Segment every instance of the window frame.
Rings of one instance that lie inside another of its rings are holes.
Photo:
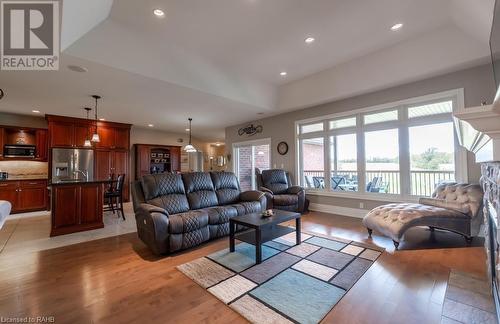
[[[296,171],[299,184],[304,186],[304,178],[302,164],[302,149],[300,140],[306,138],[314,138],[323,137],[325,149],[324,155],[325,159],[325,168],[324,172],[325,184],[325,189],[306,189],[308,194],[326,196],[383,201],[401,201],[414,202],[419,200],[420,196],[411,195],[411,176],[409,144],[409,127],[436,124],[453,121],[453,113],[464,110],[464,89],[455,89],[437,93],[364,108],[301,120],[295,121]],[[365,149],[365,132],[388,129],[397,127],[399,134],[399,154],[400,194],[378,193],[366,192],[366,172]],[[331,190],[330,177],[331,171],[330,136],[352,133],[356,132],[357,146],[357,163],[358,181],[360,185],[357,192],[344,192]],[[448,113],[408,118],[408,108],[418,105],[423,105],[444,101],[452,101],[452,113]],[[455,153],[455,178],[457,182],[468,180],[467,151],[459,145],[456,133],[454,133]],[[364,115],[372,113],[394,110],[398,110],[398,120],[364,125]],[[357,121],[356,126],[336,129],[330,129],[329,124],[331,120],[347,118],[356,116]],[[299,133],[301,125],[318,123],[324,122],[323,131],[303,134]]]

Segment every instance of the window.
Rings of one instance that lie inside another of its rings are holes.
[[[373,131],[365,133],[365,163],[366,174],[365,178],[366,184],[366,192],[400,194],[400,185],[399,150],[398,129],[389,129],[387,130]]]
[[[325,181],[324,174],[325,170],[324,147],[324,138],[312,138],[310,139],[305,139],[301,140],[301,145],[302,159],[301,163],[303,166],[303,185],[308,188],[325,189]]]
[[[298,157],[298,171],[301,184],[310,190],[330,192],[334,195],[376,197],[381,198],[385,195],[389,195],[386,199],[390,201],[398,197],[412,200],[419,196],[430,196],[437,184],[449,181],[466,181],[466,153],[457,143],[455,135],[452,114],[463,94],[456,90],[443,93],[416,98],[376,107],[335,115],[326,116],[303,124],[297,121]]]
[[[368,114],[364,115],[364,124],[368,125],[369,124],[379,123],[389,121],[397,120],[398,118],[398,111],[396,110],[391,110],[393,111],[389,111],[372,114]]]
[[[356,126],[356,117],[349,117],[351,118],[347,118],[335,120],[330,121],[329,125],[330,127],[330,129],[339,129],[343,128]]]
[[[453,122],[446,123],[409,127],[409,133],[410,163],[411,191],[412,195],[425,196],[430,196],[435,186],[440,183],[455,180],[454,135]],[[429,134],[432,134],[432,140],[428,140]]]
[[[344,135],[330,136],[330,159],[331,165],[330,169],[331,171],[330,186],[333,191],[358,191],[357,155],[357,147],[356,134],[346,134]]]
[[[414,118],[418,117],[436,115],[441,114],[452,113],[452,101],[444,101],[446,102],[441,102],[412,107],[408,107],[408,118]]]
[[[301,126],[301,132],[302,134],[315,132],[319,131],[323,131],[323,123],[317,123],[315,124],[305,125]]]

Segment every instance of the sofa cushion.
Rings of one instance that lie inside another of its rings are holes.
[[[201,209],[207,212],[209,219],[208,223],[211,225],[221,224],[229,222],[229,219],[233,217],[238,216],[238,212],[236,208],[231,206],[220,206],[216,207],[212,207],[204,209]]]
[[[262,208],[260,202],[256,201],[252,201],[250,202],[239,202],[241,203],[231,205],[231,207],[233,207],[237,210],[238,216],[239,216],[252,213],[258,213],[262,212]]]
[[[208,226],[208,215],[206,210],[193,210],[188,212],[171,215],[169,217],[169,234],[177,234],[191,232]]]
[[[184,173],[182,177],[189,204],[190,209],[194,210],[208,207],[217,206],[218,202],[213,183],[210,174],[206,172],[195,172],[191,173]]]
[[[287,177],[285,171],[280,169],[273,169],[271,170],[266,170],[262,171],[262,176],[263,186],[269,189],[275,194],[281,194],[286,193],[289,186]]]
[[[234,173],[230,172],[211,172],[210,174],[213,182],[217,197],[219,205],[226,205],[236,203],[239,201],[240,189],[239,183]]]
[[[292,205],[296,206],[298,203],[298,195],[294,195],[283,194],[279,195],[274,195],[274,205],[279,206],[288,206]]]
[[[184,187],[181,176],[176,174],[162,173],[164,174],[145,175],[141,180],[144,197],[147,203],[165,209],[170,214],[175,214],[185,212],[189,210],[189,206],[187,198],[185,194]]]

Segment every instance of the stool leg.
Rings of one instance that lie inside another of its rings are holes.
[[[372,235],[373,230],[369,228],[367,228],[368,236],[371,237]]]
[[[123,198],[121,197],[119,197],[120,209],[122,216],[122,217],[124,221],[126,220],[124,215],[123,204]]]

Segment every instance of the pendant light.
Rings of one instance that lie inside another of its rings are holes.
[[[89,138],[89,131],[87,126],[87,131],[86,138],[84,142],[84,147],[91,147],[92,145],[92,144]],[[92,109],[88,107],[85,107],[87,118],[87,122],[89,119],[89,113]]]
[[[95,100],[95,132],[92,136],[91,142],[98,143],[100,142],[100,138],[98,132],[98,124],[97,126],[98,120],[98,99],[101,99],[101,96],[96,95],[92,95],[92,96]]]
[[[197,151],[197,150],[192,144],[192,118],[188,118],[189,124],[189,144],[184,147],[184,151],[188,153],[198,152]]]

